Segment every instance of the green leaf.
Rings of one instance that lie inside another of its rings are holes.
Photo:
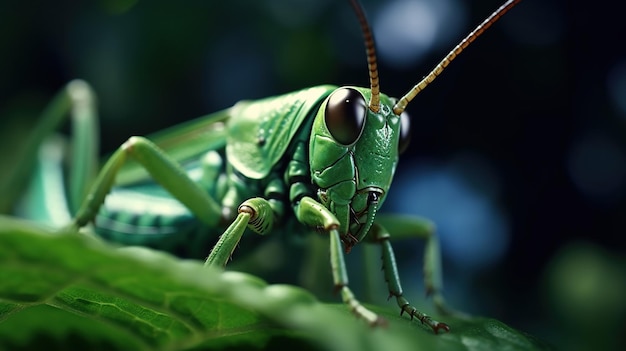
[[[371,306],[377,313],[385,316],[390,324],[384,328],[372,328],[352,316],[344,304],[325,304],[303,289],[286,285],[270,285],[251,275],[205,268],[201,262],[178,259],[164,253],[137,247],[117,249],[88,236],[80,234],[54,234],[29,224],[7,217],[0,217],[0,349],[92,349],[115,350],[259,349],[284,348],[340,350],[406,350],[429,349],[464,350],[516,350],[547,349],[540,342],[493,319],[477,318],[468,319],[440,318],[451,326],[451,333],[436,335],[419,323],[399,316],[397,311]]]

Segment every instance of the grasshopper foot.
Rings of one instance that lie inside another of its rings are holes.
[[[423,324],[430,326],[433,330],[435,334],[438,334],[439,330],[443,330],[445,332],[449,332],[450,328],[447,324],[437,321],[433,319],[429,316],[419,311],[408,303],[401,306],[400,315],[402,316],[405,312],[409,314],[412,320],[416,318]]]

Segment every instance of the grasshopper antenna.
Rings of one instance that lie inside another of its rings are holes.
[[[433,82],[436,77],[440,75],[445,68],[467,47],[488,28],[509,10],[522,0],[508,0],[471,32],[444,57],[430,73],[417,84],[394,105],[393,110],[394,114],[399,115],[405,110],[410,101],[429,84]],[[368,52],[368,64],[369,62],[369,50]]]
[[[380,89],[375,46],[374,38],[362,6],[358,0],[351,0],[351,4],[358,18],[364,38],[365,42],[367,57],[370,81],[371,97],[369,105],[369,109],[373,112],[377,113],[380,108]]]

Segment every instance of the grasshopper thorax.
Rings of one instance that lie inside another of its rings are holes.
[[[392,108],[395,101],[384,94],[380,94],[380,108],[375,112],[368,108],[366,101],[371,100],[371,89],[356,87],[340,87],[331,93],[322,104],[314,120],[309,146],[311,178],[317,189],[318,200],[336,216],[340,224],[340,231],[347,251],[368,233],[378,209],[383,202],[392,182],[400,151],[406,148],[408,141],[408,117],[405,113],[399,116],[393,113]]]

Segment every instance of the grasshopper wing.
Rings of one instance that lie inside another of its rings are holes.
[[[283,95],[255,101],[242,101],[234,106],[228,128],[227,137],[226,153],[229,161],[238,171],[248,178],[261,179],[267,176],[273,167],[283,156],[296,133],[307,118],[313,118],[317,112],[312,110],[319,105],[321,100],[328,96],[337,87],[325,85],[306,89]]]

